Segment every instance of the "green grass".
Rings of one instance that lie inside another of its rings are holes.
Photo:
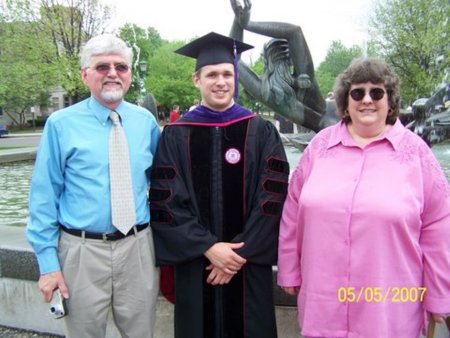
[[[7,150],[14,149],[25,148],[23,147],[1,147],[0,145],[0,150]]]
[[[37,133],[41,133],[43,129],[44,128],[38,127],[33,130],[33,128],[17,129],[18,130],[13,129],[13,128],[9,130],[10,134],[22,134]]]

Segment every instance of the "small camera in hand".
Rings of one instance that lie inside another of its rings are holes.
[[[50,308],[49,310],[54,319],[58,319],[63,317],[67,315],[67,311],[64,297],[62,295],[59,289],[55,289],[53,292],[53,297],[50,304]]]

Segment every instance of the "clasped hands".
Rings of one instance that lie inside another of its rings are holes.
[[[209,248],[204,254],[211,263],[205,268],[210,271],[210,272],[207,278],[207,283],[214,285],[221,285],[229,283],[232,278],[242,267],[246,263],[246,259],[237,254],[234,250],[244,247],[244,242],[236,243],[218,242]]]

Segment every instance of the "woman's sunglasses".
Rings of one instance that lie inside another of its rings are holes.
[[[93,68],[99,73],[105,75],[109,73],[111,69],[111,65],[109,64],[99,64],[94,67]],[[129,68],[130,67],[126,64],[118,63],[120,64],[116,64],[113,66],[116,72],[122,74],[128,72]]]
[[[361,88],[357,88],[352,90],[351,90],[349,94],[350,94],[351,98],[356,101],[360,101],[365,97],[366,93],[365,89]],[[384,96],[385,92],[383,89],[379,88],[374,88],[370,89],[369,94],[372,100],[376,101],[381,100]]]

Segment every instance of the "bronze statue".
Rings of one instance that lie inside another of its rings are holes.
[[[422,98],[415,101],[412,105],[412,118],[407,125],[405,122],[405,126],[423,138],[430,147],[434,144],[440,143],[450,139],[450,83],[442,83],[434,94],[429,98]]]
[[[264,74],[260,77],[251,70],[249,66],[240,60],[239,65],[239,71],[240,81],[248,94],[271,109],[295,123],[317,132],[325,127],[336,123],[338,119],[333,110],[326,110],[326,103],[320,92],[314,73],[314,67],[307,43],[300,27],[292,24],[279,22],[255,22],[250,20],[251,0],[244,0],[244,7],[239,0],[230,0],[235,16],[231,31],[229,36],[242,41],[244,30],[267,36],[272,38],[264,47],[264,53],[265,69]]]

